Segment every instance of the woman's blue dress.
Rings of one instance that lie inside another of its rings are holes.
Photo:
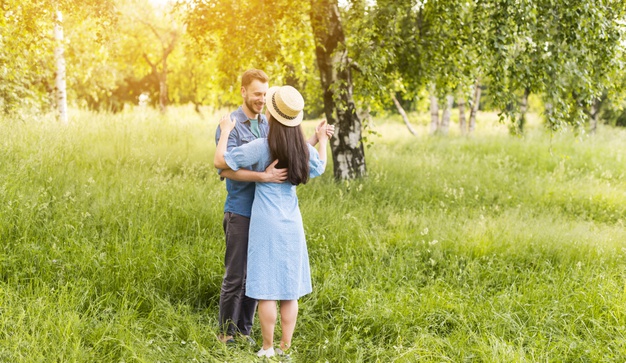
[[[260,300],[295,300],[312,291],[309,262],[303,225],[295,186],[286,181],[285,183],[256,183],[249,233],[246,287],[246,296]],[[267,140],[262,138],[235,148],[225,154],[225,160],[228,166],[235,171],[241,168],[263,172],[272,161]],[[325,168],[325,163],[321,161],[316,149],[307,144],[309,149],[309,166],[311,178],[321,175]]]

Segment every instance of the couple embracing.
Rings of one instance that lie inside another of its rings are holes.
[[[312,291],[309,262],[303,226],[296,193],[296,186],[322,174],[326,165],[326,146],[335,129],[324,121],[317,125],[315,134],[306,140],[300,124],[303,118],[304,101],[302,95],[292,86],[269,87],[267,75],[262,71],[252,69],[242,75],[241,93],[244,104],[228,116],[222,117],[216,133],[217,146],[214,161],[215,166],[226,181],[227,193],[223,225],[226,237],[225,272],[220,294],[219,317],[221,331],[220,340],[229,344],[237,335],[254,343],[250,336],[255,311],[258,304],[263,345],[256,355],[263,357],[286,354],[290,346],[298,314],[298,299]],[[280,302],[281,329],[282,333],[279,347],[274,349],[273,336],[277,318],[277,301]],[[263,115],[263,105],[267,109]]]

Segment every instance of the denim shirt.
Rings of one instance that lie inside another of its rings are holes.
[[[251,214],[252,204],[254,198],[255,186],[255,182],[242,182],[226,179],[227,196],[224,208],[224,212],[230,212],[250,218]],[[227,146],[227,152],[236,147],[245,144],[258,138],[252,133],[250,122],[243,110],[241,106],[229,116],[237,121],[235,127],[230,133]],[[262,113],[260,116],[259,128],[260,134],[259,138],[267,138],[269,130],[269,126],[268,122]],[[222,131],[218,125],[216,132],[215,140],[217,145]]]

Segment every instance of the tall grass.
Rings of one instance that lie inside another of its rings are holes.
[[[292,358],[299,362],[409,362],[626,361],[626,176],[624,166],[626,132],[604,128],[594,137],[566,133],[549,135],[537,127],[522,138],[508,136],[505,127],[494,123],[494,115],[484,114],[474,137],[428,137],[424,118],[417,127],[422,137],[411,137],[398,119],[376,119],[374,127],[381,135],[367,151],[368,179],[335,183],[331,171],[298,189],[309,247],[315,291],[302,299]],[[0,361],[15,362],[254,362],[254,349],[244,344],[228,348],[217,342],[217,312],[224,247],[221,220],[225,189],[212,168],[216,117],[204,121],[183,108],[164,116],[148,110],[112,115],[74,111],[73,122],[65,128],[44,117],[23,122],[4,119],[0,126]],[[260,342],[258,324],[253,335]]]

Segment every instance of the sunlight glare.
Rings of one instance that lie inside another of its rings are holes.
[[[171,3],[173,3],[177,0],[149,0],[150,3],[156,7],[162,7]]]

